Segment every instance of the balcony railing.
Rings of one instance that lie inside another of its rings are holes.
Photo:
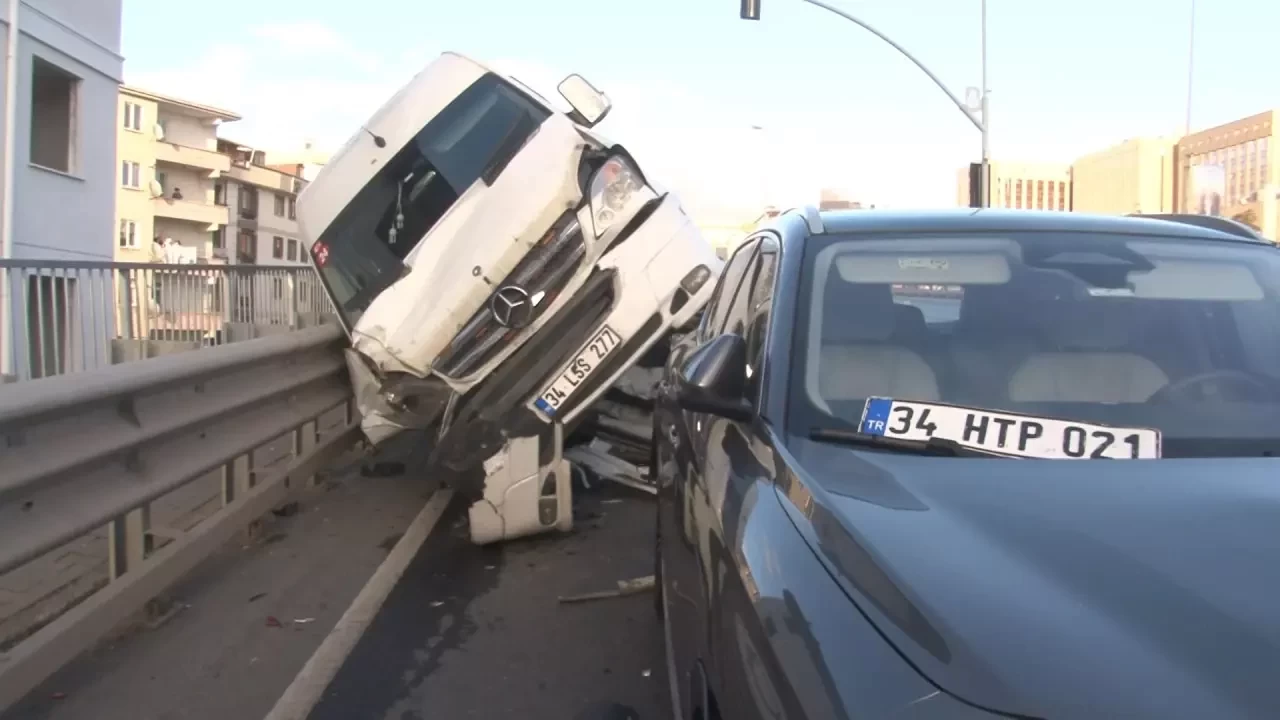
[[[188,221],[204,224],[209,226],[224,225],[229,222],[229,212],[227,207],[207,202],[200,202],[182,199],[175,199],[164,197],[153,198],[153,212],[158,217]]]
[[[226,172],[231,168],[231,158],[224,154],[199,148],[195,148],[165,141],[161,141],[156,144],[156,161],[213,171]]]

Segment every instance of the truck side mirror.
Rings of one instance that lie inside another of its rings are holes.
[[[576,121],[588,127],[592,127],[601,122],[607,115],[611,109],[611,103],[607,96],[597,89],[581,76],[576,74],[571,74],[561,81],[557,88],[562,97],[570,104],[574,111]]]

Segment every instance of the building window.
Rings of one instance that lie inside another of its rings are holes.
[[[80,79],[43,59],[33,56],[30,145],[30,162],[41,167],[68,173],[73,172],[77,131],[77,98]]]
[[[123,187],[137,189],[140,187],[140,167],[139,163],[131,161],[123,161],[121,169],[121,183]]]
[[[295,262],[298,260],[298,247],[296,239],[289,239],[287,242],[287,260]]]
[[[1022,209],[1023,205],[1022,203],[1023,193],[1023,181],[1020,179],[1016,181],[1015,209]]]
[[[214,204],[221,206],[226,206],[227,202],[226,187],[225,183],[221,181],[217,181],[214,185]]]
[[[124,128],[133,131],[141,131],[142,123],[142,105],[133,102],[125,101],[124,108],[123,124]]]
[[[1036,190],[1035,209],[1040,210],[1045,208],[1044,181],[1040,180],[1036,180]]]
[[[226,226],[219,226],[216,230],[212,231],[212,247],[215,249],[223,249],[225,246],[225,240]]]
[[[121,219],[119,230],[119,247],[124,248],[137,248],[137,226],[134,220]]]
[[[1046,209],[1052,210],[1056,208],[1055,201],[1056,182],[1050,181],[1047,188],[1047,202]]]
[[[1065,202],[1066,190],[1066,183],[1063,181],[1058,181],[1058,209],[1062,211],[1066,210]]]
[[[285,196],[280,193],[274,193],[274,214],[278,217],[284,217],[285,213]]]
[[[282,299],[284,295],[283,288],[284,290],[283,279],[278,277],[273,279],[273,293],[275,299]]]
[[[258,192],[256,188],[240,185],[238,188],[238,200],[240,217],[245,219],[252,220],[257,219],[258,211]]]
[[[276,259],[283,259],[284,255],[284,239],[279,236],[274,236],[273,239],[272,256]]]
[[[255,263],[257,258],[257,250],[256,233],[248,230],[240,230],[237,234],[237,252],[238,260],[243,263]]]
[[[290,195],[287,199],[287,215],[290,220],[296,220],[296,197]]]

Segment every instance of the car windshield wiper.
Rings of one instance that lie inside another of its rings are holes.
[[[857,447],[863,447],[921,455],[956,457],[1007,458],[1006,456],[985,452],[962,445],[953,440],[935,437],[925,441],[903,440],[833,428],[812,428],[808,437],[814,441],[837,443]]]

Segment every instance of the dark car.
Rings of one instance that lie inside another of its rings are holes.
[[[752,236],[731,256],[699,329],[673,347],[655,419],[653,470],[659,489],[657,569],[676,716],[688,720],[860,718],[968,719],[1003,717],[1087,720],[1280,719],[1280,429],[1280,250],[1230,222],[967,210],[931,213],[793,211]]]

